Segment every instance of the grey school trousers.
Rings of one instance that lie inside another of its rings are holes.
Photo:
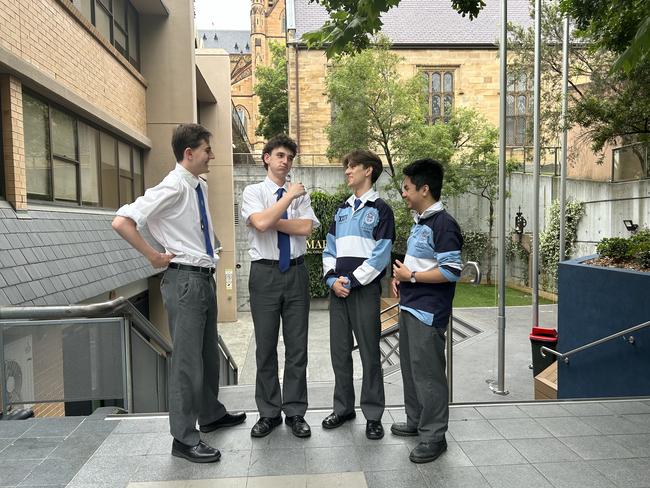
[[[211,275],[193,271],[187,271],[170,268],[165,271],[161,284],[162,297],[168,314],[169,324],[173,347],[169,385],[169,418],[171,435],[183,444],[194,446],[200,441],[200,434],[196,427],[196,422],[203,425],[213,422],[227,414],[226,409],[218,399],[219,383],[219,367],[217,321],[216,283]]]
[[[352,289],[347,298],[339,298],[331,290],[330,295],[330,344],[331,360],[335,378],[335,384],[333,400],[333,411],[338,415],[345,415],[354,411],[355,395],[353,380],[353,364],[352,360],[353,332],[358,344],[363,371],[360,405],[366,420],[381,420],[385,405],[385,397],[379,345],[380,333],[380,283],[372,283],[368,285]]]
[[[446,374],[445,344],[446,329],[428,326],[406,311],[401,311],[399,340],[400,360],[403,383],[405,408],[408,426],[418,429],[421,442],[441,441],[444,437],[448,427],[449,410],[448,403],[448,386]]]
[[[278,417],[282,411],[287,416],[304,416],[307,408],[307,382],[306,378],[308,337],[308,324],[310,300],[308,270],[304,263],[290,266],[286,272],[282,273],[276,264],[264,264],[253,260],[251,264],[249,279],[250,306],[254,327],[256,346],[256,381],[255,398],[260,417]],[[279,335],[280,321],[282,321],[282,331],[285,350],[283,385],[280,392],[277,348]]]

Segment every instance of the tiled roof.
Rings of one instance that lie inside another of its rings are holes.
[[[384,24],[382,31],[395,45],[404,44],[467,45],[478,45],[495,44],[499,36],[500,22],[500,0],[486,0],[486,5],[475,20],[470,21],[468,17],[463,17],[451,8],[451,0],[401,0],[399,6],[390,10],[381,17]],[[304,33],[319,29],[328,18],[327,13],[321,5],[304,0],[295,0],[296,38],[300,39]],[[529,13],[530,0],[509,0],[508,5],[508,21],[526,26],[532,23]]]
[[[29,218],[17,218],[15,210],[3,206],[0,210],[0,305],[61,305],[74,304],[160,272],[150,266],[147,260],[131,247],[111,228],[112,213],[90,213],[41,210],[29,210]]]
[[[217,48],[226,50],[230,54],[250,54],[250,31],[246,30],[199,30],[198,35],[203,48]]]

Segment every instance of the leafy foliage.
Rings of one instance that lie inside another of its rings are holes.
[[[475,261],[481,264],[485,262],[484,257],[488,252],[493,254],[493,250],[491,244],[488,239],[488,234],[483,232],[471,230],[462,230],[463,240],[463,246],[462,253],[464,261]]]
[[[626,257],[629,247],[629,243],[627,239],[619,237],[614,237],[612,238],[604,238],[596,245],[596,250],[601,256],[610,258],[615,261],[622,261]]]
[[[557,269],[559,261],[560,227],[560,206],[559,201],[554,200],[549,208],[545,230],[540,235],[540,266],[543,273],[541,277],[545,288],[550,291],[555,291],[557,287]],[[571,200],[566,202],[565,217],[565,250],[567,257],[573,253],[575,244],[577,237],[577,229],[580,221],[585,212],[583,203]]]
[[[270,47],[272,58],[270,66],[259,66],[256,70],[257,83],[254,87],[259,98],[259,124],[255,133],[267,139],[279,134],[288,132],[288,99],[286,57],[286,48],[280,43],[271,43]]]
[[[320,30],[303,35],[303,40],[305,40],[309,48],[325,49],[327,57],[331,58],[338,54],[358,52],[370,46],[370,36],[377,34],[380,30],[383,24],[380,16],[400,3],[400,0],[310,0],[310,3],[318,3],[326,9],[330,17]],[[485,0],[451,0],[452,7],[462,15],[469,15],[470,19],[474,19],[485,5]]]
[[[645,228],[638,231],[628,238],[615,237],[611,238],[603,238],[597,245],[596,249],[600,256],[609,258],[617,264],[635,263],[644,268],[650,268],[650,229]]]

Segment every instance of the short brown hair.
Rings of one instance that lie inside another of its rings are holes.
[[[381,160],[378,155],[373,152],[366,150],[354,150],[345,155],[342,160],[343,167],[354,166],[362,164],[364,168],[372,167],[371,179],[373,184],[377,181],[383,170],[383,166]]]
[[[268,169],[268,164],[264,160],[264,155],[267,154],[271,155],[273,150],[279,147],[284,147],[289,150],[293,152],[293,156],[295,157],[297,153],[297,145],[295,141],[290,137],[285,134],[279,134],[268,140],[263,149],[262,154],[262,159],[265,169]]]
[[[203,142],[209,143],[212,134],[202,125],[191,123],[181,124],[174,129],[171,142],[174,154],[177,162],[183,161],[184,153],[186,148],[196,149]]]

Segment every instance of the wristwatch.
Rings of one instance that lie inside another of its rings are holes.
[[[415,275],[416,272],[414,271],[411,272],[410,281],[412,283],[416,283],[417,281]]]

